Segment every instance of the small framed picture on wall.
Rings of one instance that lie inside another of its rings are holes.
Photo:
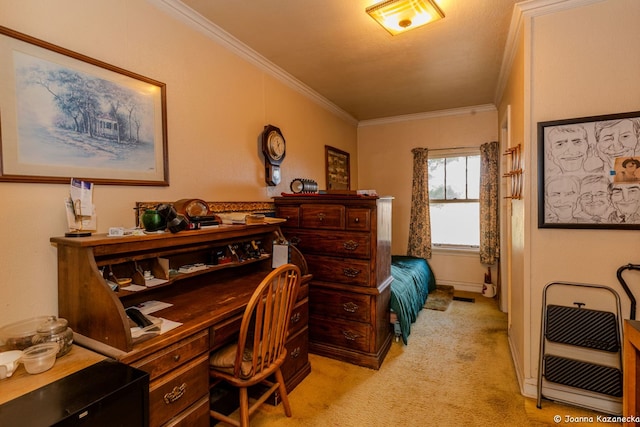
[[[349,153],[327,145],[325,145],[326,184],[326,190],[350,190],[350,157]]]

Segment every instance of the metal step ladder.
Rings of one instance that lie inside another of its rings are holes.
[[[616,291],[606,286],[566,282],[551,282],[543,289],[542,320],[537,385],[537,407],[541,408],[543,398],[574,405],[614,415],[622,415],[623,374],[622,331],[623,331],[620,298]]]

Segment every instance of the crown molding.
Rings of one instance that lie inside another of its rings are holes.
[[[178,0],[147,0],[147,1],[181,22],[202,33],[231,52],[242,58],[306,97],[335,115],[352,124],[357,124],[358,120],[318,93],[252,49],[230,34]]]
[[[359,122],[358,127],[376,126],[394,123],[404,122],[428,119],[440,117],[460,115],[471,115],[482,112],[494,112],[498,110],[494,104],[484,104],[475,106],[450,109],[419,113],[395,116],[377,119],[365,120]]]

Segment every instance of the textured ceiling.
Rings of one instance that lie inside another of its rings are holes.
[[[489,104],[494,104],[509,27],[516,0],[436,0],[447,17],[439,21],[393,37],[365,13],[365,8],[379,1],[370,0],[182,0],[182,4],[196,12],[334,104],[357,120],[366,120]]]

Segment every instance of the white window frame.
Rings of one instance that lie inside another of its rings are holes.
[[[441,150],[430,150],[428,156],[428,160],[455,157],[459,157],[480,156],[480,148],[466,147],[468,148],[457,148]],[[479,245],[469,245],[451,244],[433,243],[432,248],[434,251],[442,253],[446,252],[453,253],[467,252],[472,253],[479,253]],[[465,203],[474,202],[479,204],[480,200],[478,199],[457,199],[453,200],[439,199],[432,199],[430,194],[429,202],[446,204],[453,203]]]

